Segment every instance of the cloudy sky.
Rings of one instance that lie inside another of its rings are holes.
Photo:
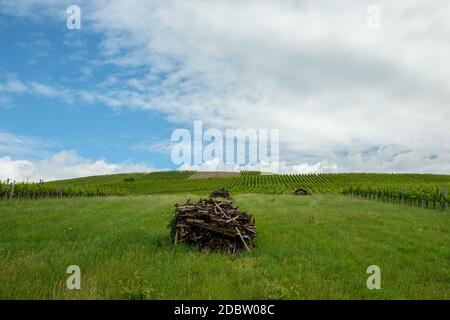
[[[191,129],[195,120],[203,121],[205,128],[280,129],[280,167],[283,172],[409,172],[450,173],[450,167],[450,85],[450,2],[442,0],[379,1],[351,0],[334,1],[300,0],[267,0],[115,1],[0,0],[0,179],[44,180],[121,172],[178,169],[170,157],[170,135],[175,128]],[[81,8],[81,30],[67,29],[67,7],[74,4]],[[367,9],[374,4],[381,10],[380,28],[369,28],[367,23],[374,12]],[[204,164],[200,169],[216,169],[222,167],[216,160]]]

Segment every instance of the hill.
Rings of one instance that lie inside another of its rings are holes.
[[[392,185],[406,187],[431,187],[448,188],[450,184],[450,175],[416,174],[382,174],[360,173],[325,174],[276,174],[268,175],[257,172],[243,172],[231,175],[209,172],[181,171],[173,171],[169,172],[137,173],[98,176],[49,182],[47,184],[53,186],[76,187],[100,187],[115,191],[115,193],[124,195],[131,194],[186,193],[206,193],[222,187],[227,189],[235,194],[244,193],[289,194],[299,188],[303,188],[314,194],[341,194],[346,187],[360,185]]]

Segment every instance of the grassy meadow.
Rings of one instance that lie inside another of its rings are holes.
[[[182,245],[174,246],[171,242],[167,225],[176,203],[182,203],[189,197],[197,199],[198,195],[173,194],[169,195],[132,195],[124,197],[70,198],[56,199],[0,201],[0,299],[444,299],[450,299],[450,216],[448,211],[431,210],[335,195],[316,195],[305,197],[286,195],[239,194],[233,197],[237,205],[255,216],[258,230],[255,250],[235,256],[221,253],[201,251]],[[66,290],[66,267],[77,264],[81,269],[81,290]],[[381,290],[367,290],[367,266],[376,264],[381,267]]]

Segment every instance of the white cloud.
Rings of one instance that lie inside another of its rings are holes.
[[[27,160],[12,160],[9,156],[0,157],[0,180],[5,180],[9,178],[15,180],[26,181],[28,178],[28,174],[33,166],[33,163]]]
[[[25,17],[30,18],[34,20],[44,22],[48,22],[47,18],[56,18],[60,19],[67,16],[65,10],[69,4],[74,2],[71,0],[0,0],[0,11],[6,14],[19,17]]]
[[[44,156],[44,157],[49,155],[49,149],[56,146],[56,144],[52,142],[43,140],[36,137],[32,137],[12,134],[7,132],[0,131],[0,155],[29,156],[35,157],[38,156]]]
[[[122,163],[110,163],[102,159],[98,160],[92,160],[83,158],[73,151],[62,151],[52,155],[49,159],[34,161],[19,159],[15,160],[8,156],[0,157],[0,180],[4,180],[8,179],[19,181],[38,181],[41,179],[47,181],[72,178],[99,175],[111,174],[129,172],[146,172],[153,171],[153,169],[144,164]]]
[[[244,171],[259,171],[268,173],[291,174],[319,173],[332,172],[338,172],[338,168],[336,164],[331,165],[325,162],[321,162],[311,165],[307,163],[304,163],[296,165],[289,165],[284,162],[261,162],[256,165],[247,165],[225,164],[217,158],[212,160],[208,160],[199,165],[182,164],[178,169],[179,170],[213,171],[237,172]]]
[[[28,89],[26,85],[22,82],[18,80],[13,76],[9,75],[4,83],[0,83],[0,107],[7,108],[11,107],[11,101],[9,96],[13,94],[20,94],[27,93]]]
[[[159,141],[155,141],[136,143],[131,146],[132,151],[133,150],[141,150],[146,151],[152,153],[157,153],[166,155],[170,154],[173,147],[174,147],[175,143],[168,140],[161,140]]]
[[[199,165],[183,164],[177,170],[218,171],[222,171],[237,172],[245,170],[253,170],[283,174],[331,173],[346,172],[392,173],[430,173],[441,174],[450,172],[450,150],[445,150],[440,154],[434,153],[426,148],[412,151],[406,150],[391,146],[392,147],[379,148],[362,152],[356,152],[340,157],[334,157],[329,161],[307,162],[290,164],[284,161],[268,163],[263,162],[256,165],[229,165],[224,163],[218,159],[208,160]]]
[[[66,101],[67,102],[71,101],[71,96],[78,95],[82,95],[75,91],[68,89],[49,85],[35,81],[22,81],[15,79],[9,79],[3,83],[0,83],[0,94],[4,97],[8,97],[12,94],[22,93],[29,94],[35,94],[41,96],[52,98],[56,98],[57,97]]]
[[[59,93],[58,94],[58,90],[54,88],[47,85],[35,82],[32,82],[30,85],[32,90],[37,94],[49,97],[57,97]]]
[[[0,88],[0,92],[1,91],[9,93],[19,93],[26,92],[28,89],[22,82],[15,79],[10,79],[4,83]]]
[[[106,60],[125,67],[152,67],[147,76],[132,82],[128,90],[111,90],[104,102],[114,107],[123,106],[140,109],[157,109],[166,112],[172,121],[183,123],[199,119],[214,127],[279,128],[282,146],[281,157],[292,163],[336,163],[345,171],[366,169],[368,162],[340,158],[340,154],[357,155],[373,147],[387,148],[394,146],[413,151],[426,148],[444,158],[449,145],[448,125],[450,92],[446,83],[450,82],[450,70],[445,68],[450,54],[450,45],[445,41],[450,5],[447,1],[395,3],[381,0],[383,29],[378,32],[368,30],[365,23],[368,1],[346,1],[342,3],[306,1],[246,1],[184,2],[170,1],[146,3],[135,1],[125,3],[105,1],[93,8],[90,20],[104,36],[102,46]],[[386,163],[378,152],[371,161],[369,169],[421,170],[425,164],[421,158],[403,163],[404,167]],[[437,166],[444,172],[446,163],[441,161]],[[434,19],[425,19],[432,11]],[[159,74],[163,80],[155,81]]]
[[[8,179],[20,181],[38,181],[42,179],[46,181],[80,177],[98,175],[132,172],[145,172],[154,171],[155,169],[143,163],[133,163],[129,161],[118,163],[111,163],[104,159],[99,159],[95,160],[84,158],[72,150],[53,151],[60,148],[56,143],[29,136],[18,135],[0,131],[0,180],[4,180]]]
[[[382,8],[382,29],[376,32],[366,29],[366,9],[373,1],[291,1],[287,0],[247,1],[112,1],[80,2],[86,22],[82,25],[98,32],[104,37],[101,46],[103,63],[114,63],[126,70],[140,70],[141,77],[116,74],[117,81],[95,91],[78,93],[85,102],[99,101],[114,108],[124,107],[163,111],[171,121],[184,124],[197,119],[218,128],[280,128],[281,159],[298,170],[385,171],[413,171],[448,172],[450,143],[448,128],[450,92],[450,71],[447,67],[450,55],[448,20],[450,3],[443,0],[428,2],[414,0],[406,2],[380,0],[376,3]],[[24,16],[26,12],[43,13],[42,7],[59,7],[52,1],[25,5],[19,0],[17,12]],[[7,1],[10,13],[13,2]]]

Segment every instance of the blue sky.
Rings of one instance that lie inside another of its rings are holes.
[[[175,128],[191,128],[195,120],[202,120],[206,128],[280,129],[280,167],[282,172],[419,172],[450,173],[449,117],[450,47],[448,43],[450,6],[447,1],[407,2],[378,1],[381,25],[376,31],[367,26],[369,1],[326,1],[319,5],[314,1],[206,1],[68,1],[0,0],[0,179],[56,179],[94,174],[177,169],[170,157],[170,135]],[[66,28],[66,7],[77,4],[82,11],[80,31]],[[219,170],[225,167],[214,161],[203,165],[182,167],[204,170]]]
[[[61,150],[74,150],[84,157],[91,159],[104,159],[116,163],[127,162],[147,164],[151,168],[177,168],[170,162],[170,154],[145,149],[169,137],[175,126],[165,120],[158,110],[142,112],[128,109],[112,109],[100,102],[86,103],[75,97],[60,97],[58,92],[46,94],[30,93],[31,89],[18,87],[13,94],[8,94],[0,109],[0,127],[2,132],[35,138],[46,142],[44,150],[50,152],[57,152]],[[0,52],[0,67],[1,83],[16,83],[24,86],[41,85],[51,88],[68,88],[72,91],[91,90],[101,83],[118,74],[122,80],[140,71],[132,70],[123,70],[111,64],[96,63],[99,53],[98,43],[101,39],[99,35],[86,28],[79,30],[70,30],[65,27],[65,20],[48,22],[39,20],[31,20],[2,14],[0,33],[3,48]],[[30,146],[30,154],[14,154],[14,156],[25,156],[31,160],[41,160],[48,156],[48,152],[34,153]]]

